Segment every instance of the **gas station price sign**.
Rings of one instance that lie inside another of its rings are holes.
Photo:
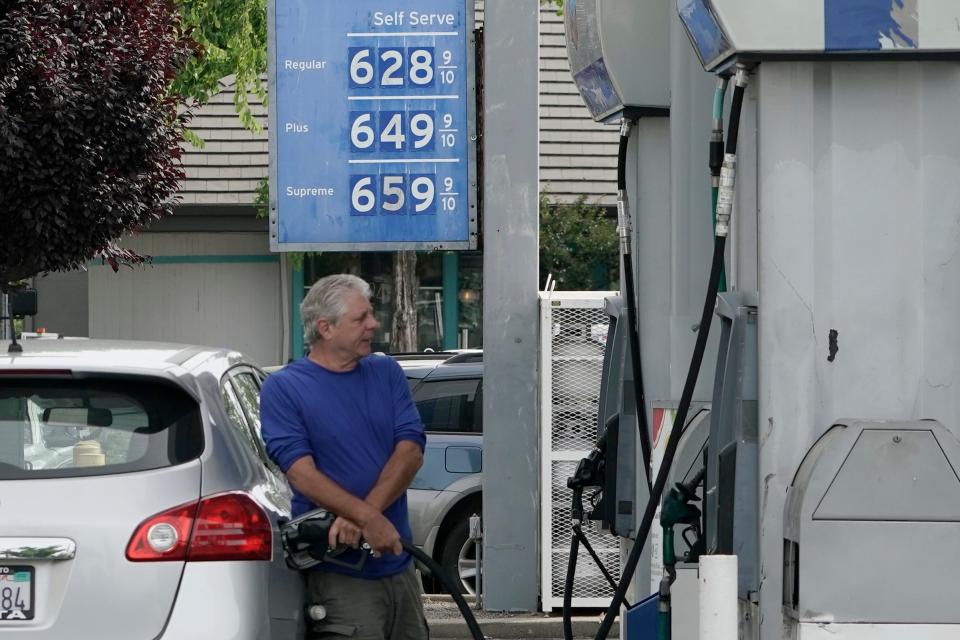
[[[475,108],[473,74],[473,0],[270,0],[270,216],[272,251],[331,251],[443,249],[476,248]]]

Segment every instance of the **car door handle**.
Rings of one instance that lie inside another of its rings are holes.
[[[66,538],[0,538],[0,560],[61,561],[74,559],[76,554],[76,544],[73,540]]]

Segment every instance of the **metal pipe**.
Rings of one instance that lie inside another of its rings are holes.
[[[738,564],[736,555],[704,555],[699,559],[699,640],[738,640]]]

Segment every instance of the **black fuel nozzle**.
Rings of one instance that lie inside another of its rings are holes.
[[[600,438],[591,452],[584,458],[580,460],[573,476],[567,478],[567,486],[573,491],[573,497],[571,509],[571,518],[577,522],[583,522],[585,518],[582,496],[585,488],[594,487],[602,487],[604,483],[606,462],[605,454],[606,446],[606,436]]]
[[[705,477],[705,469],[701,469],[694,477],[684,483],[678,482],[668,493],[662,505],[660,520],[665,533],[664,564],[675,564],[676,560],[673,544],[673,527],[683,524],[690,525],[682,531],[682,536],[688,547],[688,551],[684,555],[684,560],[690,562],[696,561],[702,553],[703,540],[700,531],[701,510],[692,503],[700,501],[695,491]],[[692,540],[687,534],[695,535]]]
[[[703,481],[706,471],[705,467],[702,467],[693,477],[686,482],[676,484],[676,488],[687,502],[696,502],[700,501],[700,497],[697,495],[696,490]]]
[[[329,546],[329,532],[336,518],[334,514],[322,509],[318,509],[286,522],[280,523],[280,534],[287,564],[291,569],[302,570],[308,569],[318,564],[324,562],[341,566],[358,571],[362,569],[370,553],[370,547],[365,541],[361,546],[359,559],[355,562],[346,562],[336,558],[350,548],[345,545]]]

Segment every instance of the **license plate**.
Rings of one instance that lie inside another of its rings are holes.
[[[0,565],[0,621],[29,620],[34,618],[34,567],[30,566],[6,565]]]

